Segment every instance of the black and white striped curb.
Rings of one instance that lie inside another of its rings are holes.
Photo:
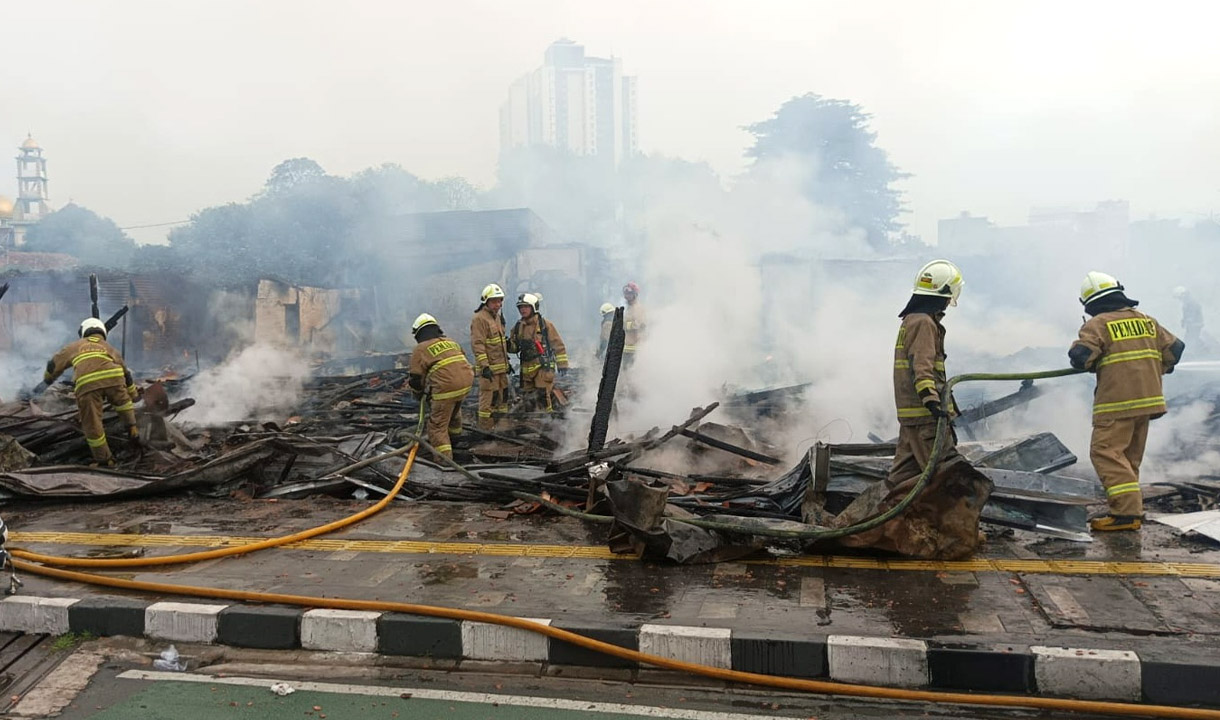
[[[722,628],[648,624],[630,626],[539,619],[535,621],[621,647],[683,661],[748,672],[884,686],[1052,696],[1179,705],[1220,705],[1220,648],[1202,657],[1189,657],[1174,642],[1165,642],[1165,651],[1130,651],[1013,645],[946,644],[902,638],[748,632]],[[60,634],[71,632],[105,636],[122,635],[177,642],[212,643],[248,648],[363,652],[448,660],[490,661],[612,668],[636,668],[636,663],[592,651],[547,636],[505,626],[404,614],[275,606],[150,602],[124,597],[92,596],[84,599],[13,596],[0,601],[0,631]]]

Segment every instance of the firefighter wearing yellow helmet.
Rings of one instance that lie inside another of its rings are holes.
[[[1073,367],[1095,373],[1097,377],[1092,417],[1093,427],[1089,456],[1107,494],[1108,513],[1090,521],[1094,531],[1117,531],[1138,530],[1142,523],[1143,508],[1139,480],[1139,471],[1147,439],[1150,420],[1163,416],[1167,411],[1162,385],[1162,375],[1173,371],[1186,346],[1153,318],[1135,309],[1139,303],[1125,296],[1125,287],[1113,276],[1093,270],[1082,281],[1080,300],[1090,318],[1084,324],[1069,351],[1069,359]]]
[[[103,405],[108,403],[127,424],[130,438],[135,441],[140,440],[134,409],[139,393],[119,351],[106,342],[107,330],[104,322],[95,318],[87,318],[81,324],[78,332],[80,339],[63,347],[47,364],[42,383],[48,386],[70,367],[74,371],[74,390],[82,429],[95,466],[102,465],[112,467],[116,465],[105,435],[103,420]]]
[[[479,378],[479,395],[477,424],[481,429],[491,430],[495,424],[493,413],[507,414],[509,397],[509,366],[506,342],[506,325],[501,311],[505,296],[503,289],[495,283],[486,286],[481,293],[479,306],[472,317],[470,329],[471,347],[475,365],[475,372]]]
[[[508,350],[519,355],[522,394],[527,404],[527,409],[553,411],[553,392],[556,374],[566,375],[569,363],[565,345],[556,326],[540,314],[540,295],[526,292],[519,296],[517,306],[521,318],[513,327],[508,337]]]
[[[452,436],[462,433],[461,405],[472,388],[474,373],[459,344],[445,336],[436,319],[431,315],[425,313],[418,316],[412,325],[412,332],[417,344],[409,360],[408,385],[417,397],[428,397],[428,415],[426,426],[426,438],[437,453],[452,458]]]

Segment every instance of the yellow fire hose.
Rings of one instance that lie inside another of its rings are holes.
[[[1220,720],[1220,711],[1127,703],[898,689],[774,676],[719,668],[662,657],[620,647],[526,619],[453,608],[384,601],[358,600],[256,592],[127,580],[100,575],[52,568],[18,561],[15,565],[22,570],[54,578],[130,590],[196,597],[334,609],[405,613],[507,626],[538,633],[594,651],[624,659],[721,680],[812,693],[947,704],[964,704],[1142,717]]]
[[[390,493],[375,505],[343,519],[294,534],[233,547],[178,555],[146,558],[92,559],[53,556],[14,549],[11,554],[44,565],[14,559],[16,569],[42,576],[114,588],[169,595],[318,608],[404,613],[506,626],[532,632],[621,659],[721,680],[801,692],[903,701],[1006,707],[1136,717],[1150,717],[1189,720],[1220,720],[1220,711],[1157,705],[1036,697],[902,689],[765,675],[692,663],[631,650],[522,618],[453,608],[374,600],[360,600],[258,592],[129,580],[91,573],[59,569],[48,565],[87,567],[142,567],[184,563],[245,554],[321,535],[354,524],[384,509],[404,486],[418,451],[418,444],[412,444],[403,470]],[[407,451],[404,447],[390,455]]]
[[[405,466],[396,483],[388,494],[375,504],[357,513],[323,525],[288,535],[241,545],[205,551],[174,555],[132,558],[82,558],[46,555],[18,549],[10,550],[13,557],[63,567],[120,568],[143,567],[191,563],[218,558],[248,554],[259,550],[277,547],[329,533],[357,523],[379,512],[391,503],[404,485],[418,451],[418,444],[413,444],[380,456],[375,460],[383,460],[409,451]]]

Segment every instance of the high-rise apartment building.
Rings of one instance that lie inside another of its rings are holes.
[[[513,82],[500,112],[502,152],[517,147],[542,145],[567,149],[577,154],[598,157],[615,164],[638,151],[637,86],[635,77],[623,76],[621,59],[586,56],[582,45],[565,39],[551,44],[544,54],[544,65]]]

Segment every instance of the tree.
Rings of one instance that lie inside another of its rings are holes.
[[[871,245],[878,248],[887,246],[903,226],[897,219],[902,210],[901,192],[892,187],[892,183],[910,176],[899,171],[890,161],[886,152],[875,145],[876,135],[869,127],[870,116],[860,106],[844,100],[829,99],[810,93],[786,101],[770,119],[745,127],[754,137],[754,144],[746,153],[757,165],[769,160],[795,160],[805,167],[801,194],[813,203],[836,208],[843,212],[848,222],[864,230]]]
[[[268,194],[275,194],[287,192],[315,182],[326,177],[326,171],[315,161],[304,156],[283,161],[274,168],[265,184],[264,192]]]
[[[136,249],[136,243],[111,220],[100,216],[84,207],[70,203],[61,209],[46,216],[27,231],[24,249],[33,252],[50,252],[65,253],[76,257],[82,264],[104,267],[127,267]]]
[[[386,245],[401,242],[402,214],[473,208],[479,203],[478,191],[462,178],[448,178],[434,183],[422,180],[398,165],[389,163],[343,178],[327,175],[319,164],[307,158],[295,158],[282,162],[273,169],[264,189],[248,201],[204,209],[193,216],[189,225],[175,229],[169,236],[174,253],[156,259],[176,259],[199,274],[224,282],[237,282],[269,277],[296,283],[327,286],[353,284],[383,271]]]
[[[433,186],[441,198],[445,210],[475,210],[479,208],[480,201],[478,189],[465,179],[459,176],[449,176],[434,182]]]

